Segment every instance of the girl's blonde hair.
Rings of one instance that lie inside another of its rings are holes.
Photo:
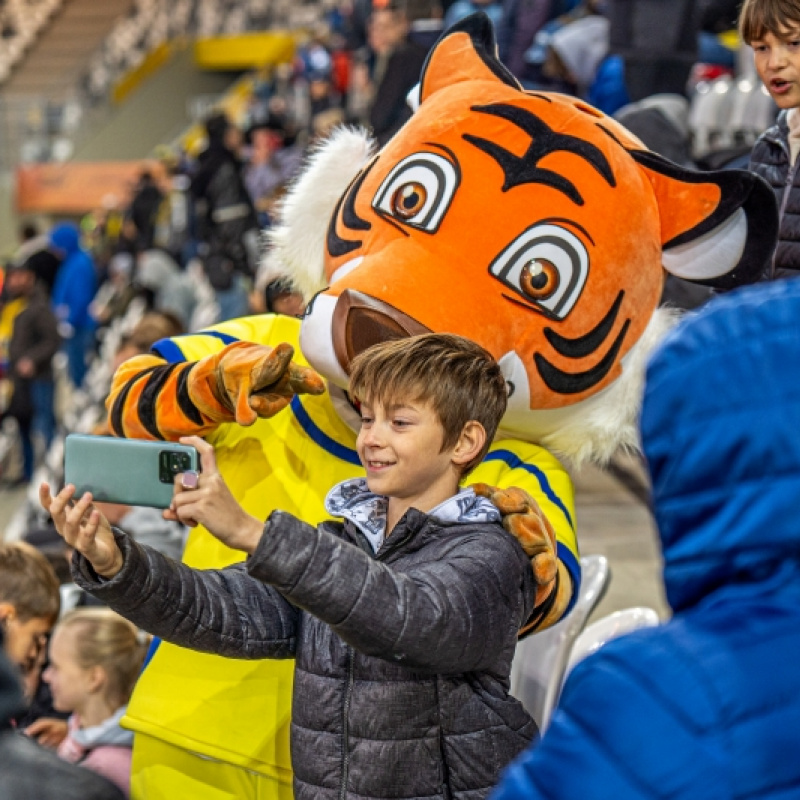
[[[73,629],[75,633],[75,655],[77,663],[85,669],[100,665],[107,675],[106,696],[119,707],[128,702],[143,664],[147,642],[134,625],[109,609],[103,608],[79,608],[66,613],[56,626],[55,631]]]

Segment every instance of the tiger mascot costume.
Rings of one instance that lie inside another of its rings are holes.
[[[118,436],[164,439],[197,432],[213,443],[221,472],[249,513],[264,518],[279,507],[315,525],[326,517],[322,499],[336,482],[362,474],[354,448],[358,418],[345,393],[352,356],[378,341],[430,331],[452,332],[473,339],[496,356],[510,387],[508,412],[487,459],[471,476],[504,512],[507,526],[527,547],[539,586],[537,610],[524,627],[529,630],[552,624],[568,610],[580,583],[572,486],[556,454],[573,462],[607,459],[619,446],[636,445],[636,417],[646,356],[670,325],[670,312],[657,308],[666,272],[723,289],[757,279],[768,262],[777,232],[773,194],[761,180],[745,172],[695,173],[656,156],[616,122],[572,96],[524,92],[495,56],[494,34],[486,17],[478,13],[449,30],[431,51],[420,79],[411,120],[378,154],[365,134],[343,128],[316,152],[285,202],[281,225],[272,231],[272,254],[310,301],[304,320],[267,315],[230,321],[208,331],[160,342],[151,355],[134,358],[119,368],[108,402],[110,427]],[[229,661],[160,643],[140,679],[124,723],[135,731],[133,797],[152,799],[290,798],[291,770],[288,748],[292,663]],[[242,558],[198,527],[190,534],[184,561],[197,568],[219,568]],[[301,367],[309,364],[326,378],[328,391],[315,395]]]

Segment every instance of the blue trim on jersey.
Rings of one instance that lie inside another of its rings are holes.
[[[566,545],[557,541],[557,554],[558,558],[565,566],[572,580],[573,585],[573,589],[571,598],[567,608],[564,613],[562,619],[572,610],[579,596],[582,574],[580,563]]]
[[[321,448],[340,459],[350,464],[361,466],[361,462],[356,451],[337,442],[326,434],[313,422],[297,396],[295,395],[291,401],[290,406],[298,422],[306,434]]]
[[[154,656],[162,640],[159,637],[153,636],[144,659],[141,670],[142,671],[147,667]]]
[[[498,461],[503,461],[512,469],[522,469],[536,477],[545,496],[562,511],[573,531],[575,531],[575,526],[571,515],[564,503],[556,494],[543,471],[534,465],[526,463],[515,454],[508,450],[497,450],[488,453],[483,462]]]
[[[151,348],[154,353],[172,364],[185,362],[187,359],[174,339],[181,339],[181,335],[172,339],[162,339],[156,342]],[[241,341],[237,337],[217,331],[205,331],[205,332],[186,334],[183,336],[209,336],[220,340],[226,345]]]
[[[173,364],[186,362],[186,358],[175,342],[170,339],[162,339],[151,346],[151,351],[169,363]]]

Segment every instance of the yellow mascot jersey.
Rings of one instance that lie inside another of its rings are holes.
[[[231,764],[285,783],[290,782],[289,725],[292,688],[293,661],[237,661],[160,643],[139,681],[123,724],[135,731],[199,755]],[[356,434],[338,417],[328,395],[295,397],[290,406],[271,419],[259,419],[251,428],[225,423],[205,438],[214,445],[220,473],[248,513],[265,520],[274,509],[283,509],[314,525],[329,517],[322,504],[333,484],[363,474],[355,449]],[[495,443],[483,464],[470,475],[469,482],[483,482],[502,487],[520,486],[535,498],[555,529],[559,542],[559,555],[572,576],[575,597],[580,578],[574,524],[573,494],[570,478],[549,452],[528,443],[507,440]],[[264,315],[225,322],[212,330],[160,342],[154,350],[169,362],[195,361],[238,339],[270,345],[287,342],[295,346],[295,361],[305,364],[298,347],[299,321],[288,317]],[[241,560],[242,554],[225,547],[200,526],[191,531],[183,561],[194,568],[219,568]]]

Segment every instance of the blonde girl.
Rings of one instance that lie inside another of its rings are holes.
[[[119,725],[144,659],[145,646],[136,627],[108,609],[89,607],[69,611],[55,627],[49,650],[50,664],[42,675],[52,692],[54,706],[57,710],[72,712],[68,722],[68,734],[58,748],[59,755],[67,761],[77,763],[106,777],[121,788],[129,797],[132,735]]]

